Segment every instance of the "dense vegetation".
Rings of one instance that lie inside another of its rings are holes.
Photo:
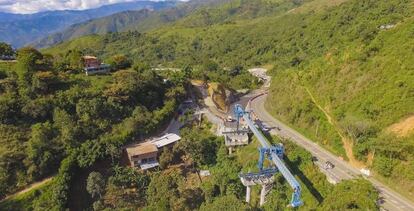
[[[12,47],[6,43],[2,42],[0,42],[0,57],[11,56],[13,56],[15,52],[14,51]]]
[[[70,74],[60,71],[61,63],[54,63],[54,58],[48,55],[44,55],[32,48],[23,48],[18,50],[17,57],[18,62],[10,69],[5,71],[0,82],[1,91],[0,100],[0,189],[1,197],[24,187],[28,184],[57,173],[50,188],[40,196],[35,204],[39,208],[63,207],[67,206],[68,194],[71,189],[71,180],[80,170],[93,166],[101,160],[119,157],[121,146],[138,138],[142,138],[156,131],[171,119],[179,103],[186,95],[187,80],[181,75],[175,74],[173,79],[166,81],[160,76],[149,69],[119,71],[110,76],[98,76],[94,78],[88,78],[84,75]]]
[[[387,127],[401,121],[413,114],[412,105],[414,101],[413,91],[414,77],[412,73],[413,61],[412,45],[413,7],[412,1],[404,0],[378,1],[371,0],[327,1],[244,1],[240,1],[224,4],[214,9],[201,9],[171,25],[144,34],[136,33],[117,33],[99,37],[91,36],[68,42],[46,51],[54,54],[84,46],[82,49],[92,51],[109,58],[115,53],[122,53],[131,57],[151,61],[152,65],[179,66],[190,63],[197,69],[207,58],[216,62],[221,66],[230,68],[240,64],[245,67],[272,64],[273,81],[267,106],[271,113],[287,123],[297,128],[314,140],[324,145],[329,149],[360,167],[366,165],[382,176],[398,183],[411,193],[414,187],[413,166],[414,159],[411,152],[414,146],[414,136],[389,133]]]
[[[0,166],[0,193],[12,192],[28,183],[57,172],[55,178],[48,188],[29,194],[22,202],[30,201],[29,209],[60,209],[67,207],[74,209],[117,209],[174,210],[257,209],[258,199],[253,197],[251,205],[243,203],[244,190],[237,175],[242,171],[256,170],[257,148],[256,141],[232,155],[227,155],[223,140],[212,135],[208,126],[189,125],[182,132],[183,139],[172,149],[165,150],[160,157],[161,171],[141,173],[118,166],[121,146],[129,141],[144,137],[157,129],[171,117],[178,103],[186,93],[187,79],[194,78],[220,82],[231,89],[254,88],[257,84],[246,72],[246,67],[272,64],[273,81],[267,106],[270,112],[346,159],[354,158],[364,162],[379,174],[392,180],[394,184],[404,185],[404,190],[413,191],[413,159],[414,135],[398,136],[388,132],[387,127],[412,114],[414,76],[412,71],[413,53],[412,26],[413,3],[408,0],[291,1],[265,0],[236,0],[216,7],[200,9],[170,25],[145,33],[131,32],[89,36],[64,43],[41,53],[29,48],[18,50],[18,64],[4,66],[1,83],[0,115]],[[312,163],[310,154],[288,142],[284,142],[287,149],[286,163],[301,181],[305,203],[303,210],[343,210],[347,209],[376,210],[378,194],[368,182],[362,179],[346,181],[336,186],[329,185],[324,177]],[[80,57],[86,54],[97,54],[119,69],[133,67],[107,76],[86,79],[77,74],[82,67]],[[292,190],[279,176],[264,209],[285,210]],[[170,80],[164,83],[161,76],[149,67],[181,67],[178,73],[159,73]],[[207,168],[212,173],[211,177],[199,179],[196,171]],[[252,195],[257,197],[258,189]]]
[[[146,190],[145,198],[138,199],[129,205],[137,208],[144,205],[144,210],[219,210],[223,209],[238,210],[250,210],[258,208],[258,200],[260,187],[254,187],[252,204],[244,204],[245,188],[238,177],[239,172],[257,171],[256,165],[258,157],[257,149],[258,145],[255,140],[248,146],[240,148],[234,155],[228,155],[222,139],[211,134],[208,125],[204,124],[200,127],[191,124],[181,131],[183,138],[172,150],[164,151],[168,156],[161,156],[160,161],[165,163],[163,171],[148,173],[149,184]],[[365,210],[378,210],[376,203],[379,195],[369,182],[362,179],[345,182],[338,186],[330,185],[323,174],[319,172],[312,162],[311,155],[307,152],[288,142],[285,142],[287,149],[287,156],[285,160],[302,183],[303,191],[303,198],[306,203],[299,209],[308,210],[312,209],[329,210],[340,210],[350,208]],[[278,175],[276,181],[274,190],[270,193],[264,210],[284,210],[289,202],[291,194],[291,189],[282,176]],[[208,177],[200,177],[196,172],[200,170],[209,170],[212,174]],[[120,203],[110,207],[115,209],[126,208]],[[332,192],[343,195],[341,199],[331,195]],[[354,198],[354,194],[358,194],[359,198]],[[334,197],[335,200],[328,199]]]
[[[181,131],[182,139],[172,149],[166,148],[159,159],[163,170],[159,171],[139,172],[132,169],[114,165],[110,168],[101,168],[89,170],[76,194],[84,196],[83,202],[72,209],[117,210],[217,210],[225,209],[234,210],[254,210],[258,208],[258,203],[260,187],[253,187],[251,204],[245,204],[244,199],[245,189],[238,177],[239,172],[257,171],[256,163],[258,158],[258,144],[255,140],[248,146],[240,148],[232,155],[228,155],[223,139],[212,135],[210,126],[204,122],[199,126],[197,122],[190,123]],[[351,208],[361,210],[377,210],[376,200],[378,199],[378,194],[369,182],[361,179],[344,182],[337,186],[330,185],[324,176],[312,162],[311,154],[289,142],[285,142],[287,156],[285,160],[301,182],[305,204],[299,210],[342,210]],[[269,194],[263,210],[291,210],[285,206],[289,203],[292,191],[281,175],[277,175],[274,188]],[[13,200],[0,205],[4,208],[38,209],[39,204],[30,192],[25,198]],[[209,170],[212,176],[200,177],[197,172],[201,170]],[[47,192],[41,188],[40,193]],[[341,198],[336,197],[341,194]],[[353,197],[357,194],[358,198]]]

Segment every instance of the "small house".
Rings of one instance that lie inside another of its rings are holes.
[[[159,164],[157,160],[158,152],[158,148],[153,144],[149,142],[143,142],[145,143],[137,144],[137,145],[126,148],[126,150],[131,167],[136,167],[144,170],[153,168],[159,166]]]
[[[104,74],[110,72],[110,65],[102,63],[97,57],[93,56],[84,56],[83,59],[84,64],[84,68],[86,75]]]
[[[131,168],[132,167],[140,168],[144,170],[153,168],[159,166],[157,159],[159,154],[161,153],[163,148],[167,147],[171,148],[174,144],[182,138],[174,133],[170,133],[161,137],[153,139],[143,143],[133,145],[126,147],[126,151]]]
[[[84,67],[86,68],[95,67],[99,67],[101,63],[97,57],[93,56],[85,56],[83,57]]]

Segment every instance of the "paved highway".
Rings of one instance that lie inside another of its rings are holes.
[[[361,175],[360,171],[338,157],[334,155],[317,144],[300,134],[300,133],[289,127],[273,117],[265,110],[264,105],[267,95],[267,94],[251,99],[250,108],[259,119],[271,127],[270,133],[282,137],[287,138],[309,151],[313,156],[317,157],[319,161],[323,163],[328,160],[336,166],[332,169],[327,170],[329,175],[335,178],[336,180],[351,179]],[[379,202],[383,210],[398,211],[414,211],[414,204],[404,197],[384,185],[375,179],[371,177],[367,179],[379,190],[380,196],[383,200]],[[240,102],[245,105],[245,98]]]

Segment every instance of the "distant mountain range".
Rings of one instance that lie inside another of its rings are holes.
[[[104,34],[112,32],[119,32],[131,30],[132,31],[138,31],[142,32],[157,28],[161,26],[175,21],[187,15],[200,7],[224,3],[231,0],[193,0],[189,2],[177,5],[174,7],[171,5],[162,5],[170,8],[157,11],[155,10],[145,9],[137,11],[126,11],[99,18],[94,19],[84,22],[72,25],[60,31],[51,34],[38,40],[34,41],[31,45],[37,48],[43,48],[48,47],[76,38],[93,34]]]
[[[63,30],[72,25],[121,12],[139,10],[145,9],[145,11],[139,11],[136,15],[130,12],[119,14],[119,18],[110,22],[106,30],[102,29],[91,30],[92,33],[106,31],[125,25],[125,23],[117,22],[117,20],[125,20],[121,16],[125,17],[126,16],[132,21],[147,15],[151,11],[158,10],[175,6],[178,1],[172,0],[174,1],[137,1],[107,5],[93,9],[78,11],[74,10],[56,11],[50,11],[26,15],[6,13],[0,12],[0,41],[6,42],[11,44],[15,47],[20,47],[28,44],[52,34]],[[68,29],[69,31],[73,31],[73,27]],[[93,24],[88,26],[94,28]]]
[[[126,11],[118,13],[108,16],[96,19],[91,20],[73,25],[59,32],[54,33],[46,37],[44,37],[30,44],[31,45],[37,48],[49,47],[67,40],[72,40],[72,39],[86,35],[95,34],[105,34],[105,33],[122,31],[123,29],[136,22],[143,20],[149,16],[154,10],[143,9],[138,11]]]

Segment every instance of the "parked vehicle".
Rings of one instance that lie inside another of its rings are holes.
[[[268,125],[262,124],[262,129],[261,127],[262,131],[266,132],[270,131],[270,127],[266,126]]]
[[[228,122],[233,122],[234,120],[232,116],[228,116],[226,120]]]
[[[367,169],[364,168],[359,171],[361,172],[363,176],[370,177],[371,175],[370,171],[371,170]]]
[[[331,169],[332,169],[336,166],[334,164],[329,161],[326,161],[324,167],[326,170]]]

